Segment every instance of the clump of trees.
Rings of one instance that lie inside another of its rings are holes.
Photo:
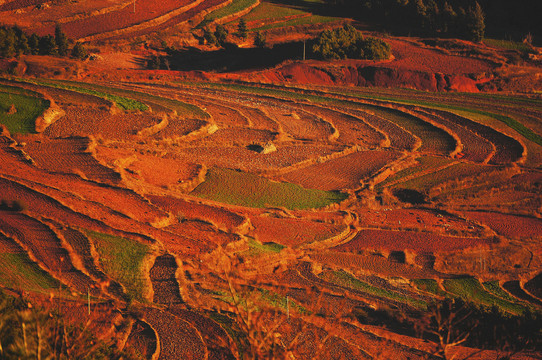
[[[481,41],[485,35],[485,15],[483,9],[477,1],[454,0],[366,0],[362,1],[354,0],[326,0],[329,4],[334,5],[336,9],[342,13],[357,14],[358,18],[370,21],[377,21],[382,23],[391,31],[399,33],[426,36],[451,37],[460,38],[473,41]]]
[[[383,40],[370,37],[366,38],[356,29],[350,25],[345,25],[344,27],[331,30],[326,30],[320,33],[313,46],[313,50],[314,54],[324,59],[360,59],[379,60],[388,59],[391,55],[391,46]]]
[[[58,24],[55,29],[55,35],[51,35],[39,36],[34,33],[29,36],[18,27],[0,27],[0,58],[9,58],[18,57],[22,55],[51,55],[64,57],[71,55],[72,57],[82,59],[87,56],[87,52],[82,43],[76,43],[70,51],[70,41]]]

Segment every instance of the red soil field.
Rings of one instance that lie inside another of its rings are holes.
[[[230,231],[242,225],[245,221],[244,217],[228,210],[212,206],[170,197],[163,197],[151,195],[147,195],[151,202],[156,205],[169,212],[179,215],[188,219],[200,220],[207,221],[215,225],[221,229],[226,229]]]
[[[304,104],[301,106],[309,112],[319,115],[334,125],[338,131],[339,135],[337,141],[350,145],[358,144],[362,146],[366,146],[370,147],[374,146],[378,146],[385,140],[385,136],[374,128],[370,126],[365,122],[363,117],[358,117],[346,114],[339,110],[331,110],[327,108],[318,106],[312,106]]]
[[[178,316],[172,314],[166,311],[148,307],[145,310],[144,318],[153,328],[157,333],[160,340],[160,355],[159,359],[191,359],[196,360],[205,358],[206,347],[198,330],[187,321]]]
[[[50,140],[46,137],[36,141],[27,136],[24,151],[29,154],[37,166],[50,172],[69,173],[75,174],[94,181],[110,184],[118,184],[120,181],[120,175],[111,169],[100,164],[91,154],[88,150],[90,143],[90,139],[77,137]]]
[[[181,148],[176,153],[179,159],[185,161],[193,161],[204,164],[208,167],[237,168],[249,172],[254,172],[275,170],[290,166],[300,162],[317,158],[321,156],[326,156],[343,149],[334,146],[330,146],[315,144],[276,144],[277,151],[271,153],[265,154],[258,153],[250,150],[245,147],[234,147],[220,146],[220,144],[212,145],[203,144],[205,146],[197,147]]]
[[[349,242],[345,244],[337,246],[333,250],[344,252],[354,252],[361,251],[365,249],[380,249],[396,251],[408,250],[412,250],[416,252],[446,252],[462,250],[480,245],[487,244],[487,240],[478,238],[456,237],[438,235],[429,233],[408,231],[382,230],[361,230],[355,238]]]
[[[196,119],[184,118],[170,118],[167,126],[162,130],[151,137],[157,139],[178,138],[190,134],[190,133],[198,130],[207,124],[206,122],[201,120]]]
[[[161,117],[147,112],[140,113],[126,112],[116,114],[112,114],[109,110],[98,109],[93,107],[88,108],[76,106],[63,107],[66,114],[48,127],[43,134],[52,138],[76,136],[101,136],[107,139],[127,139],[134,138],[138,131],[156,124],[161,121]]]
[[[359,215],[359,222],[361,226],[376,227],[383,227],[405,229],[413,228],[427,230],[433,232],[450,232],[476,235],[482,232],[483,228],[471,222],[468,222],[458,217],[447,214],[440,214],[436,211],[428,209],[417,209],[412,208],[408,209],[390,209],[378,210],[360,209],[355,212]]]
[[[469,211],[464,214],[468,218],[479,222],[488,226],[499,234],[502,235],[513,238],[517,238],[538,237],[542,236],[542,219],[532,217],[506,214],[504,214],[493,212]]]
[[[360,151],[338,158],[319,163],[287,173],[281,176],[282,180],[299,184],[306,188],[311,188],[323,190],[332,190],[355,189],[361,187],[361,180],[365,179],[379,170],[384,166],[397,158],[400,154],[393,151]]]
[[[239,240],[238,236],[218,230],[215,226],[205,222],[197,220],[185,220],[180,223],[168,226],[164,230],[184,236],[189,238],[198,240],[199,242],[206,243],[216,244],[221,246],[225,246],[229,243]]]
[[[261,109],[268,114],[273,119],[278,122],[285,133],[296,139],[303,140],[318,140],[323,141],[333,134],[333,130],[329,123],[323,121],[317,117],[300,110],[299,108],[293,108],[278,104],[275,106],[262,106]]]
[[[172,0],[165,0],[158,3],[148,0],[139,0],[135,7],[130,4],[121,9],[85,18],[73,20],[61,25],[63,30],[71,39],[77,39],[91,35],[129,27],[155,18],[174,10],[190,4],[190,2],[185,0],[178,1]],[[43,26],[33,30],[39,35],[52,34],[55,26]]]
[[[496,66],[490,62],[485,60],[449,55],[434,49],[427,48],[420,44],[407,39],[393,38],[387,38],[384,40],[391,45],[392,53],[396,58],[388,64],[394,67],[406,70],[422,71],[432,73],[457,74],[463,74],[480,73],[490,71]],[[389,66],[384,61],[380,66]]]
[[[313,221],[309,221],[304,219],[286,218],[278,218],[267,216],[252,216],[250,221],[254,227],[253,233],[255,237],[259,242],[264,243],[272,242],[291,247],[296,247],[301,245],[324,240],[339,234],[346,227],[337,225]]]
[[[243,128],[230,128],[226,129],[220,129],[216,132],[206,138],[205,140],[215,143],[226,144],[238,144],[242,145],[249,144],[263,144],[271,141],[275,139],[276,134],[272,132],[265,130],[259,130]]]
[[[10,236],[14,238],[21,243],[24,248],[28,249],[30,259],[34,258],[45,267],[48,272],[53,274],[62,281],[76,289],[81,293],[85,293],[90,286],[94,285],[94,281],[74,267],[67,251],[63,247],[60,240],[54,232],[44,224],[36,219],[20,213],[0,210],[0,227]]]
[[[165,254],[157,257],[149,273],[152,284],[153,294],[153,302],[159,304],[165,304],[169,305],[183,303],[179,290],[179,285],[175,275],[178,267],[174,257],[168,254]]]
[[[138,153],[135,160],[126,168],[136,176],[140,176],[146,183],[162,187],[166,187],[169,185],[174,185],[188,181],[198,176],[202,166],[193,163],[181,162],[171,158],[142,154]],[[103,148],[99,148],[98,154],[104,154],[109,152],[109,149]],[[127,157],[130,157],[129,153],[134,154],[133,152],[127,151]]]
[[[145,322],[141,320],[137,320],[133,325],[129,336],[126,343],[127,346],[134,349],[146,359],[151,359],[157,350],[157,340],[156,335],[153,329]]]
[[[439,115],[433,115],[428,112],[424,112],[424,115],[429,117],[436,122],[442,124],[455,133],[459,138],[463,147],[461,151],[462,154],[461,159],[477,162],[486,162],[493,156],[495,149],[493,144],[489,141],[468,128],[459,124],[453,120],[449,120],[445,112],[440,112]]]
[[[409,132],[388,120],[361,110],[348,110],[347,113],[363,118],[372,125],[387,135],[390,141],[390,146],[394,148],[409,150],[416,148],[416,138]]]

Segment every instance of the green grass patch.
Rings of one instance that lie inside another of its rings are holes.
[[[208,24],[214,21],[237,13],[253,5],[258,1],[254,0],[234,0],[233,2],[226,6],[216,10],[206,15],[204,19],[196,28],[202,28]]]
[[[53,87],[99,97],[115,103],[119,109],[131,111],[144,111],[148,110],[148,106],[145,104],[131,98],[121,96],[88,87],[89,84],[63,81],[54,82],[39,80],[33,80],[32,82],[39,85]]]
[[[517,300],[504,290],[500,286],[498,281],[489,281],[483,283],[483,287],[489,292],[498,297],[504,300],[511,302],[517,302]]]
[[[333,283],[342,286],[361,291],[368,294],[377,296],[404,303],[417,308],[426,309],[427,303],[387,289],[378,287],[362,281],[356,278],[350,274],[342,270],[338,271],[325,271],[319,275],[322,279]]]
[[[474,278],[461,278],[459,279],[454,279],[444,280],[443,285],[446,290],[447,291],[466,300],[490,307],[495,305],[504,311],[515,314],[521,314],[525,309],[525,307],[513,302],[505,300],[492,294],[485,290],[478,280]]]
[[[146,284],[144,280],[144,258],[148,255],[150,250],[148,246],[135,241],[116,236],[90,231],[86,231],[86,234],[93,243],[99,255],[99,260],[102,270],[109,276],[125,286],[129,296],[135,299],[144,300],[142,294],[146,292]]]
[[[58,280],[54,279],[51,275],[39,267],[35,262],[31,261],[27,254],[23,253],[0,253],[0,267],[3,271],[0,271],[0,284],[8,288],[18,289],[26,291],[48,294],[54,289],[58,289],[60,284]]]
[[[35,133],[35,121],[50,105],[49,101],[42,98],[36,93],[15,87],[10,86],[0,85],[0,122],[6,126],[10,133]],[[12,104],[15,106],[16,112],[12,114],[7,114]]]
[[[266,25],[259,27],[250,29],[250,31],[263,31],[278,28],[306,25],[324,24],[334,22],[342,21],[342,18],[324,16],[316,15],[309,15],[311,16],[296,18],[282,22],[271,24]]]
[[[247,22],[262,21],[274,19],[278,19],[295,16],[300,16],[307,13],[301,10],[289,7],[271,3],[267,2],[262,2],[259,6],[253,9],[253,10],[243,17]]]
[[[514,50],[522,52],[528,52],[532,49],[531,48],[522,42],[511,41],[509,40],[492,39],[484,38],[483,43],[489,46],[500,49],[509,50]]]
[[[437,296],[446,296],[447,294],[446,292],[441,289],[437,281],[433,279],[413,279],[411,281],[417,289],[433,294]]]
[[[251,256],[256,256],[268,253],[279,253],[285,246],[273,242],[269,243],[265,243],[263,244],[257,241],[252,238],[249,238],[248,243],[249,248],[244,254]]]
[[[349,196],[343,193],[310,189],[306,189],[296,184],[275,182],[253,174],[222,168],[210,168],[207,173],[205,181],[193,190],[190,194],[196,196],[229,204],[258,208],[271,207],[284,207],[290,209],[304,209],[319,208],[345,200]]]

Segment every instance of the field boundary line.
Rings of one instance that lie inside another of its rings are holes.
[[[172,18],[181,14],[201,4],[204,0],[195,0],[187,5],[169,12],[156,18],[152,19],[136,24],[123,28],[106,32],[91,35],[78,39],[79,41],[83,42],[87,42],[104,39],[115,36],[124,35],[131,32],[143,30],[154,26],[158,26],[168,21]]]

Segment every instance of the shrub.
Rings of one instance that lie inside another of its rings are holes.
[[[363,34],[347,23],[344,27],[333,30],[326,30],[319,34],[313,47],[313,52],[318,56],[326,60],[333,59],[359,59],[380,60],[389,58],[391,54],[391,46],[382,40],[374,38],[370,38],[364,39]]]
[[[266,43],[266,35],[258,31],[255,33],[254,40],[254,45],[257,47],[261,47],[259,48],[265,47]]]

